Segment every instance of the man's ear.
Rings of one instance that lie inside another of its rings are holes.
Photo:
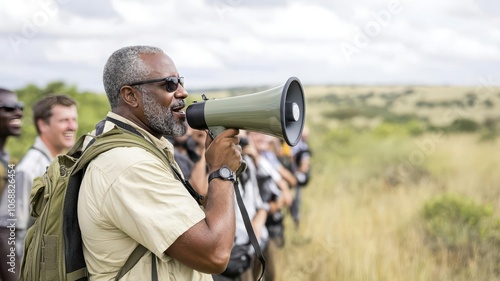
[[[139,106],[142,99],[140,92],[133,88],[129,86],[123,86],[120,90],[120,95],[123,102],[129,106],[135,108]]]

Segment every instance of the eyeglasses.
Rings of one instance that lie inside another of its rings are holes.
[[[128,85],[133,86],[144,84],[159,82],[163,81],[166,83],[165,87],[168,92],[173,92],[177,90],[178,89],[178,85],[181,84],[184,88],[184,77],[165,77],[167,78],[163,78],[150,80],[135,82]]]
[[[4,109],[7,112],[12,112],[18,109],[22,111],[24,108],[24,104],[21,102],[17,102],[19,103],[14,103],[0,104],[0,109]]]

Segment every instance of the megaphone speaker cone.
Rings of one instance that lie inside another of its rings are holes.
[[[290,77],[284,85],[260,92],[246,95],[225,98],[208,100],[193,103],[187,108],[186,112],[188,124],[195,129],[203,130],[208,129],[217,135],[226,128],[234,128],[259,132],[278,137],[285,140],[289,145],[294,146],[299,142],[304,124],[305,112],[305,105],[303,89],[299,79],[295,77]]]

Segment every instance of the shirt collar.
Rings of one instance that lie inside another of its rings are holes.
[[[122,116],[112,112],[109,112],[107,116],[108,116],[115,119],[130,125],[145,137],[146,139],[159,148],[163,150],[166,148],[170,151],[173,152],[174,147],[173,146],[166,138],[162,136],[160,139],[157,138],[147,131],[128,119],[123,117]],[[104,128],[104,132],[111,130],[115,125],[111,122],[107,121]]]

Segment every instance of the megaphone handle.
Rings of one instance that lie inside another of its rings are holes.
[[[246,162],[244,161],[242,161],[242,162],[235,173],[236,173],[236,176],[237,178],[246,170],[247,166]]]
[[[211,137],[212,140],[214,140],[216,136],[226,129],[227,128],[220,126],[216,126],[218,127],[210,127],[210,128],[206,130],[207,134]],[[244,161],[242,161],[242,162],[235,173],[236,173],[236,177],[238,177],[246,170],[247,166],[246,162]],[[215,135],[213,131],[217,131]]]
[[[208,127],[207,132],[210,136],[212,139],[212,140],[220,134],[225,130],[226,130],[226,128],[222,126],[211,126],[213,127]]]
[[[206,130],[207,134],[210,136],[211,140],[214,140],[216,136],[215,136],[211,130],[207,129]]]

